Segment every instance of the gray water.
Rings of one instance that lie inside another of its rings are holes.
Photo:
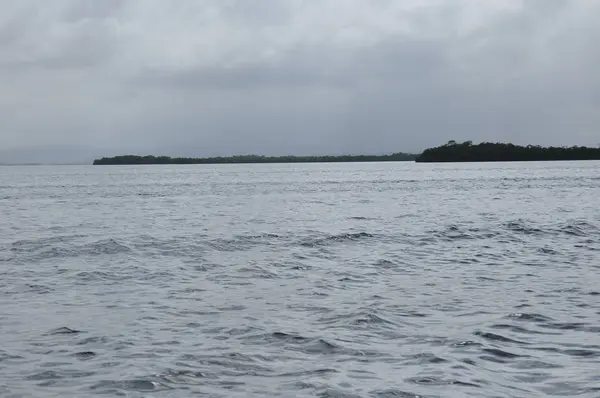
[[[444,165],[405,163],[185,166],[0,167],[0,397],[126,396],[131,397],[493,397],[600,396],[600,162],[542,162]]]

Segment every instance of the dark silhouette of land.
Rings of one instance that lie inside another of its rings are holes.
[[[226,157],[217,157],[197,158],[158,156],[150,156],[126,155],[111,157],[105,157],[94,160],[93,165],[136,165],[159,164],[225,164],[258,163],[309,163],[354,162],[375,162],[398,161],[415,161],[417,154],[399,153],[395,153],[388,155],[352,155],[330,156],[273,156],[245,155]]]
[[[317,163],[350,162],[392,162],[405,161],[428,162],[495,162],[518,161],[562,161],[585,160],[600,160],[600,148],[575,146],[571,147],[545,147],[529,145],[521,146],[508,143],[495,143],[485,142],[475,145],[470,141],[462,142],[451,141],[441,146],[426,149],[420,154],[413,154],[400,152],[387,155],[294,156],[277,156],[243,155],[224,157],[216,157],[196,158],[184,157],[123,155],[112,157],[104,157],[93,161],[93,165],[120,165],[185,164],[232,164],[255,163]]]
[[[415,162],[479,162],[512,161],[562,161],[585,160],[600,160],[600,148],[584,147],[577,146],[569,147],[545,147],[529,145],[525,146],[520,146],[507,143],[493,143],[485,142],[475,145],[470,141],[459,143],[454,141],[450,141],[444,145],[427,149],[417,156]]]

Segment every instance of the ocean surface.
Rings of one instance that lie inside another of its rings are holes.
[[[458,164],[381,163],[249,165],[0,167],[0,397],[300,397],[600,397],[600,162],[577,162]]]

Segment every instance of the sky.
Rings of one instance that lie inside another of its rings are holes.
[[[205,156],[255,153],[268,155],[414,152],[452,140],[494,141],[546,145],[600,145],[600,0],[174,0],[0,0],[0,153],[73,156],[75,152],[110,156],[125,153]]]

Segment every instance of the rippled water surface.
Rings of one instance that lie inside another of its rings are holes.
[[[600,396],[600,162],[427,165],[408,163],[318,164],[295,165],[0,167],[0,397],[126,396],[131,397],[495,397]]]

